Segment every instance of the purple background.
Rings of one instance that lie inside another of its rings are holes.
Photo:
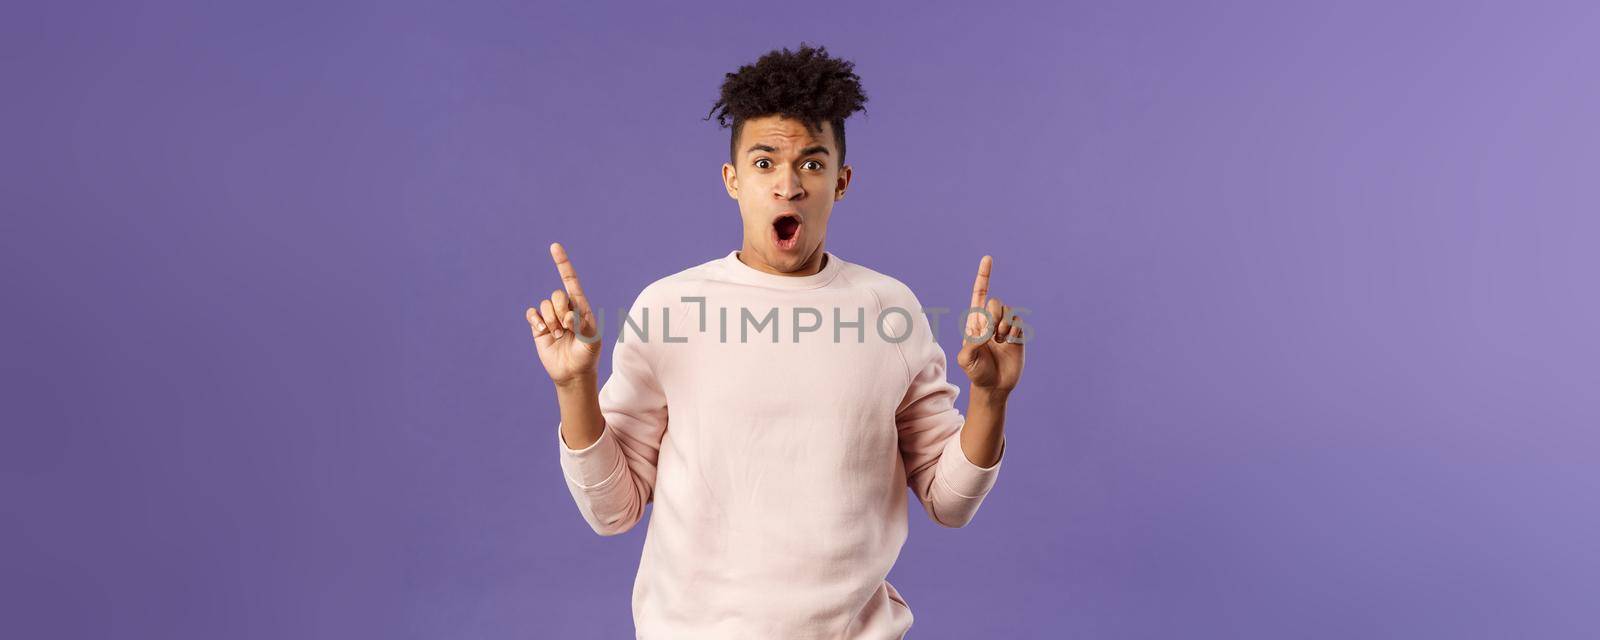
[[[904,280],[930,305],[963,306],[979,256],[995,255],[994,295],[1031,308],[1037,336],[1009,414],[1007,470],[971,526],[948,531],[913,510],[911,536],[891,577],[917,614],[911,638],[1574,638],[1600,635],[1600,469],[1599,209],[1600,11],[1591,3],[1125,4],[977,10],[966,3],[608,7],[342,2],[224,8],[194,4],[10,5],[2,16],[5,342],[0,598],[5,637],[318,638],[631,638],[630,595],[645,526],[611,539],[590,532],[559,479],[554,394],[534,352],[522,310],[559,285],[545,247],[565,242],[593,299],[614,310],[654,279],[737,248],[739,214],[717,179],[728,132],[702,120],[724,75],[772,48],[810,41],[856,61],[871,102],[848,126],[854,189],[835,209],[828,250]]]

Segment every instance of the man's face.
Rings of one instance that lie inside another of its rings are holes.
[[[723,164],[722,176],[729,195],[738,201],[743,224],[743,259],[756,268],[777,273],[806,272],[819,268],[832,204],[843,196],[850,179],[851,167],[838,165],[838,150],[831,123],[825,122],[814,136],[801,121],[774,115],[745,120],[735,152],[736,164]]]

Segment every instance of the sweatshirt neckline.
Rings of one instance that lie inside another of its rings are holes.
[[[843,268],[844,262],[830,252],[824,251],[827,260],[818,273],[804,276],[786,276],[763,272],[742,262],[739,258],[740,249],[734,249],[723,259],[728,275],[736,281],[767,287],[786,289],[815,289],[826,285],[834,279]]]

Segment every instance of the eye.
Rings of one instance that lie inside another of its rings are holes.
[[[770,160],[763,158],[754,161],[755,166],[763,169],[768,168],[770,164]],[[762,163],[768,163],[765,165]]]
[[[815,165],[815,170],[821,170],[824,166],[818,161],[814,160],[810,160],[805,164]]]

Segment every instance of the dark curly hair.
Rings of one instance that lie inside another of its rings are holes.
[[[737,72],[726,74],[718,100],[705,120],[715,117],[720,127],[728,127],[731,121],[730,160],[737,165],[737,145],[744,123],[749,119],[771,115],[778,115],[799,120],[814,134],[820,132],[822,121],[831,122],[839,152],[839,164],[843,166],[845,154],[845,135],[844,120],[856,111],[864,111],[867,100],[852,62],[829,57],[824,46],[812,47],[802,42],[798,50],[792,52],[786,48],[765,53],[754,64],[741,66]]]

